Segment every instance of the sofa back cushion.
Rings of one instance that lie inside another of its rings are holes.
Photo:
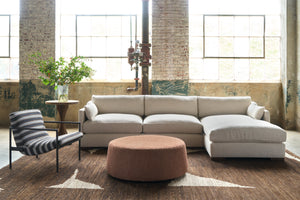
[[[251,97],[247,96],[229,97],[211,97],[199,96],[198,99],[198,108],[199,118],[200,118],[212,115],[233,114],[241,114],[246,115],[247,113],[248,106],[250,105],[251,101]]]
[[[197,97],[195,96],[183,96],[163,95],[165,96],[159,95],[146,95],[145,98],[145,115],[147,116],[155,114],[183,114],[197,116]]]
[[[138,115],[143,117],[144,113],[144,96],[142,95],[92,95],[92,100],[97,107],[98,109],[98,113],[102,114],[111,113],[134,114]]]

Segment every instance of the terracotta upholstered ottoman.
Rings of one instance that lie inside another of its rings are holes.
[[[168,136],[150,135],[140,135],[138,136],[132,136],[124,137],[113,140],[109,143],[107,157],[107,172],[113,177],[126,180],[137,181],[159,181],[173,179],[184,175],[187,171],[187,156],[185,143],[180,139]]]

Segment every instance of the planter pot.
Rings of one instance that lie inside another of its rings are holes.
[[[68,85],[58,85],[56,91],[56,96],[58,101],[61,102],[67,102],[68,100]]]

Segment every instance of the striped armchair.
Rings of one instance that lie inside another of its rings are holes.
[[[79,130],[80,130],[80,122],[72,122],[50,121],[44,121],[40,110],[32,109],[33,110],[28,110],[12,112],[9,116],[11,124],[9,130],[9,158],[10,170],[12,167],[12,151],[19,151],[25,155],[31,156],[35,155],[38,159],[38,155],[48,152],[56,148],[56,170],[58,173],[59,167],[59,156],[58,158],[59,149],[67,145],[70,145],[74,142],[79,141],[79,161],[80,159],[80,140],[83,135],[80,131],[63,135],[59,136],[57,129],[49,129],[45,127],[44,123],[57,123],[78,124]],[[56,137],[52,137],[48,135],[47,131],[56,131]],[[12,131],[16,145],[16,147],[12,147]]]

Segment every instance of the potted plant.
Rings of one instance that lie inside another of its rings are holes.
[[[43,75],[39,77],[44,85],[54,86],[59,101],[68,101],[68,86],[75,83],[80,81],[85,78],[91,78],[94,72],[93,68],[88,67],[83,60],[83,57],[79,56],[71,57],[67,62],[64,57],[60,57],[57,61],[52,57],[46,59],[42,59],[42,54],[39,52],[30,55],[30,64],[34,64],[34,65],[38,66],[39,70]]]

